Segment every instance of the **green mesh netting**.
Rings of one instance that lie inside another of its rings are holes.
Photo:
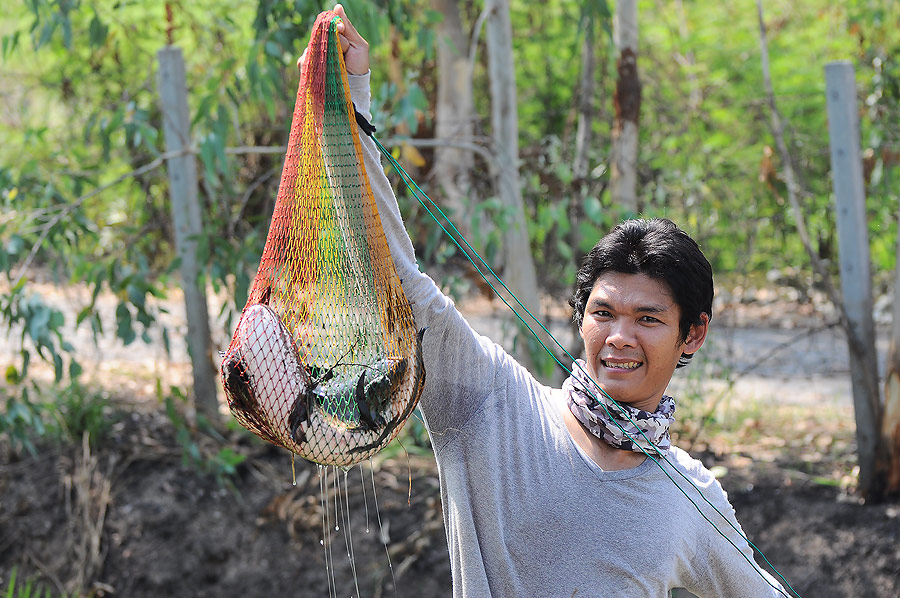
[[[320,14],[314,26],[301,77],[278,196],[261,261],[246,305],[220,367],[230,410],[241,424],[266,440],[320,464],[349,465],[370,457],[394,438],[417,404],[426,377],[421,355],[422,331],[418,332],[393,263],[364,167],[355,110],[351,100],[336,25],[338,16],[330,11]]]

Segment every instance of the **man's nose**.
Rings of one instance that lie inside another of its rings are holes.
[[[620,318],[610,323],[610,328],[606,340],[607,344],[617,349],[635,346],[634,326],[632,323]]]

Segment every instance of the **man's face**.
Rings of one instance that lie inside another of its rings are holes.
[[[681,336],[679,328],[681,309],[675,302],[667,285],[643,274],[629,274],[608,271],[598,278],[588,299],[580,332],[584,341],[588,374],[615,400],[649,412],[655,411],[682,353],[693,354],[703,344],[708,328],[708,315],[702,314],[702,324],[691,328],[686,342]]]

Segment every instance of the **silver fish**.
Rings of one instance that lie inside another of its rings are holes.
[[[425,329],[419,331],[410,355],[383,355],[365,364],[343,364],[339,362],[324,371],[307,367],[301,360],[291,334],[276,313],[266,305],[258,304],[247,308],[242,315],[229,350],[224,355],[221,371],[230,409],[241,424],[265,440],[286,448],[304,458],[322,464],[347,466],[364,460],[376,453],[395,437],[416,406],[424,386],[425,374],[421,345]]]

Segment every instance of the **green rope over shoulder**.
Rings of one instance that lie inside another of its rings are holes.
[[[567,350],[516,296],[470,244],[441,209],[416,183],[391,154],[373,135],[374,128],[369,125],[370,129],[365,131],[372,139],[380,152],[400,176],[406,186],[425,210],[469,261],[481,277],[530,332],[542,347],[565,372],[572,375],[572,372],[541,339],[534,329],[497,289],[491,279],[495,281],[510,295],[515,302],[546,334],[576,365],[577,361]],[[764,553],[717,509],[681,470],[673,466],[664,453],[657,451],[653,455],[636,443],[647,458],[651,459],[696,509],[701,516],[762,576],[754,562],[743,553],[737,546],[701,509],[695,500],[689,496],[662,464],[667,463],[672,470],[676,471],[731,528],[742,539],[761,557],[793,594],[797,598],[802,598],[779,571],[769,562]],[[618,407],[617,402],[607,393],[588,375],[588,379],[592,380],[596,389]],[[628,438],[634,439],[615,419],[604,404],[604,409],[613,421]],[[770,586],[788,597],[793,598],[764,578]],[[623,415],[635,424],[625,410],[621,409]],[[641,432],[648,445],[653,446],[647,437]],[[579,369],[586,374],[583,368],[579,365]],[[357,112],[357,119],[363,118]],[[446,221],[447,227],[441,220]],[[440,220],[435,212],[440,215]]]

